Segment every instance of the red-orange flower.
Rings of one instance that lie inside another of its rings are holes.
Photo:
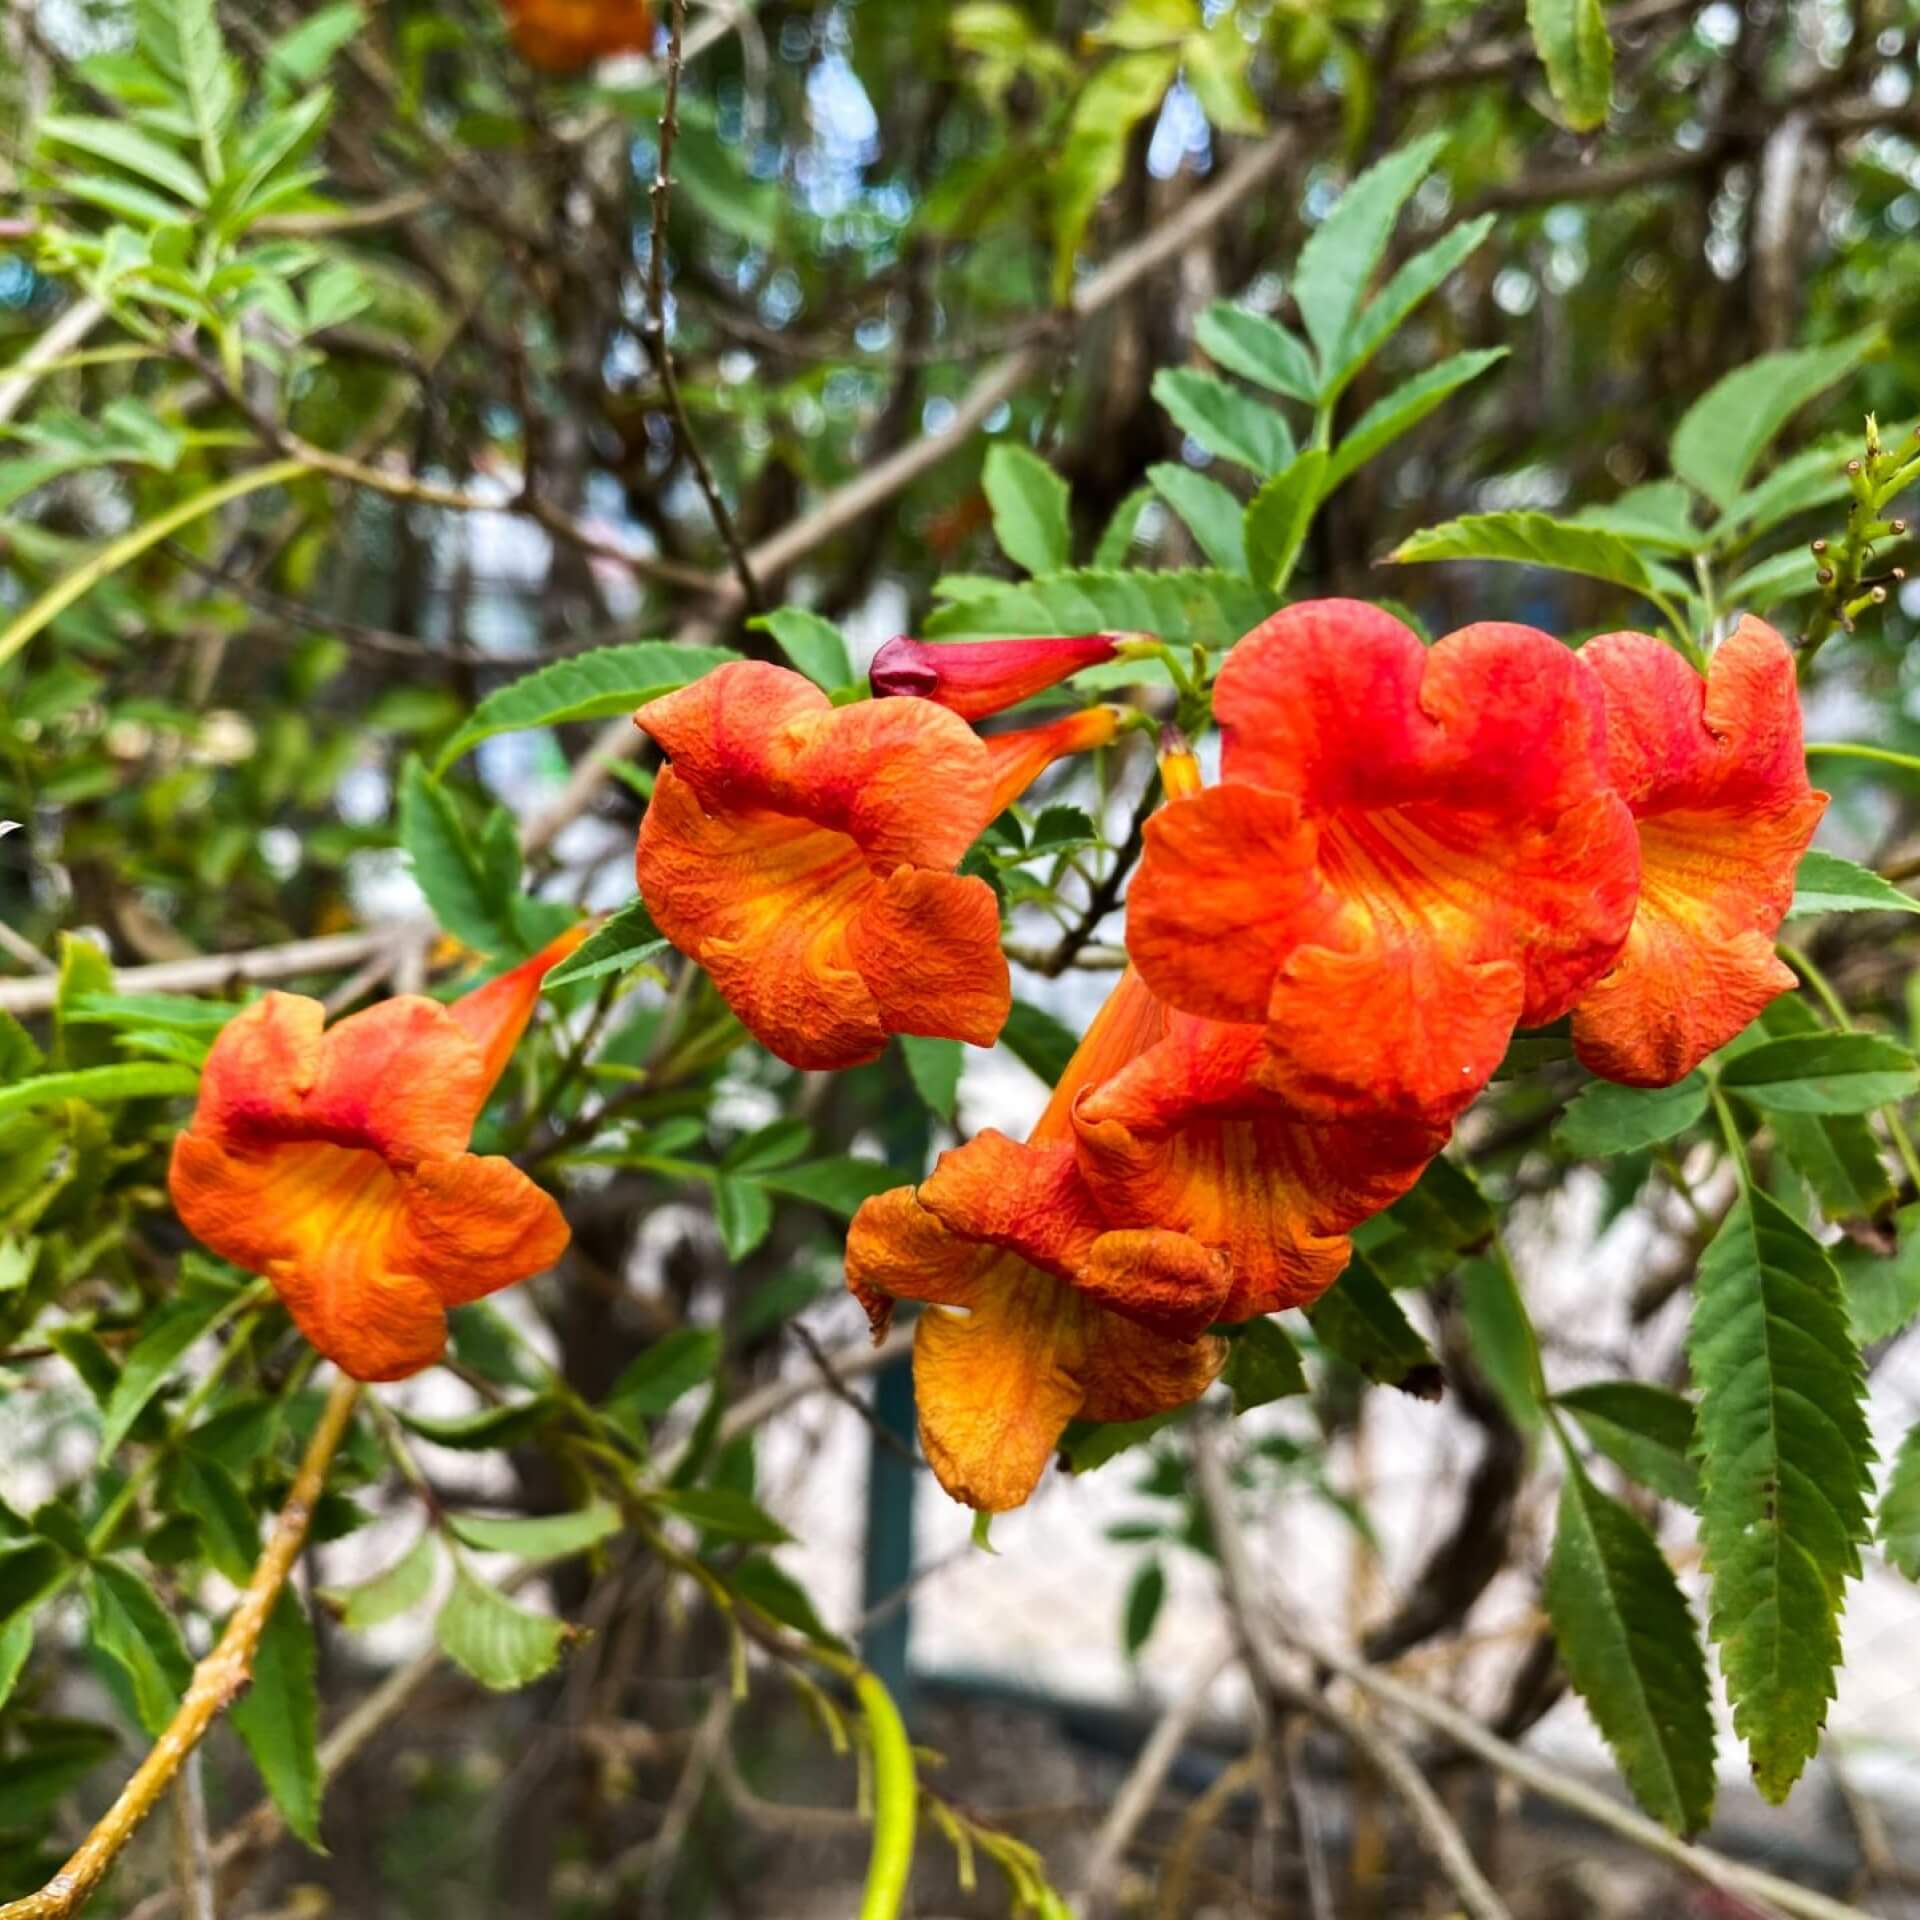
[[[1069,1419],[1129,1420],[1185,1403],[1203,1391],[1225,1356],[1205,1329],[1314,1300],[1349,1259],[1348,1230],[1407,1190],[1444,1139],[1440,1131],[1393,1122],[1306,1122],[1251,1078],[1265,1048],[1259,1027],[1223,1025],[1172,1012],[1129,969],[1094,1022],[1024,1146],[990,1129],[943,1156],[927,1181],[870,1200],[855,1218],[847,1248],[848,1281],[880,1333],[899,1299],[929,1304],[916,1335],[914,1367],[923,1448],[945,1487],[968,1504],[998,1511],[1026,1500]]]
[[[1774,936],[1792,900],[1796,869],[1828,801],[1807,782],[1793,657],[1775,630],[1749,616],[1714,654],[1705,679],[1662,642],[1646,634],[1620,633],[1593,639],[1580,653],[1606,689],[1611,777],[1634,815],[1640,839],[1642,877],[1638,909],[1620,960],[1575,1006],[1573,1028],[1578,1056],[1597,1074],[1633,1085],[1671,1085],[1740,1031],[1774,998],[1797,983],[1774,954]]]
[[[345,1371],[362,1381],[399,1380],[435,1362],[445,1346],[445,1310],[481,1298],[553,1265],[570,1233],[555,1201],[506,1159],[469,1154],[470,1133],[531,1015],[544,975],[584,937],[575,929],[529,961],[447,1006],[416,994],[397,997],[325,1028],[322,1004],[304,996],[271,992],[224,1027],[206,1060],[195,1116],[174,1146],[169,1185],[180,1220],[214,1252],[269,1279],[306,1338]]]
[[[531,65],[548,72],[577,73],[601,59],[623,54],[646,54],[653,46],[653,22],[648,0],[502,0],[515,50]]]
[[[903,635],[888,642],[876,653],[869,671],[869,684],[876,697],[912,696],[928,699],[970,720],[994,715],[1061,683],[1075,673],[1114,659],[1126,635],[1102,633],[1082,636],[971,642],[924,642]]]
[[[1148,824],[1146,852],[1129,901],[1128,947],[1153,991],[1189,1013],[1266,1027],[1260,1081],[1303,1113],[1327,1119],[1385,1114],[1442,1125],[1472,1101],[1502,1058],[1513,1029],[1562,1016],[1619,953],[1633,915],[1639,860],[1631,815],[1607,781],[1604,696],[1593,672],[1551,636],[1521,626],[1483,623],[1426,647],[1397,619],[1361,603],[1333,600],[1284,609],[1231,652],[1215,687],[1226,784],[1173,802]]]
[[[747,1028],[778,1057],[805,1069],[845,1068],[877,1057],[891,1033],[947,1036],[986,1046],[997,1037],[1011,1004],[996,901],[985,881],[952,872],[975,838],[1054,758],[1111,741],[1119,718],[1111,709],[1088,709],[1048,726],[982,740],[955,714],[921,699],[890,699],[837,708],[805,678],[772,665],[741,661],[642,708],[635,721],[669,754],[643,823],[636,856],[639,887],[657,924],[677,948],[701,965]]]

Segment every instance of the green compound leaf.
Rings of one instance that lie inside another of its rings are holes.
[[[1845,1581],[1859,1573],[1874,1455],[1863,1410],[1864,1370],[1848,1326],[1838,1275],[1824,1249],[1772,1199],[1754,1192],[1738,1201],[1699,1263],[1689,1353],[1699,1393],[1697,1432],[1703,1484],[1701,1534],[1711,1585],[1709,1618],[1738,1729],[1748,1746],[1757,1785],[1768,1800],[1782,1801],[1815,1751],[1833,1693]]]
[[[1569,1459],[1543,1592],[1563,1663],[1641,1805],[1667,1827],[1684,1835],[1699,1831],[1710,1819],[1715,1791],[1715,1743],[1707,1669],[1694,1621],[1671,1569],[1652,1534],[1637,1515],[1599,1490],[1573,1459]]]

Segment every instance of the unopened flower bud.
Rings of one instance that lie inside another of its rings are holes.
[[[1112,660],[1127,635],[1105,633],[1092,635],[974,642],[924,642],[903,635],[886,643],[875,656],[868,679],[876,698],[910,696],[930,700],[971,721],[996,714],[1058,684],[1083,669]]]

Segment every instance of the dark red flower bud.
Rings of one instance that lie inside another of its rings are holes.
[[[924,642],[903,635],[890,641],[875,656],[868,679],[875,697],[911,696],[930,700],[971,721],[993,715],[1058,684],[1083,669],[1112,660],[1128,634],[1094,635],[972,642]]]

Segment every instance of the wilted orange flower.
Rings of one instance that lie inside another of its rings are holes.
[[[1205,1389],[1224,1356],[1204,1330],[1314,1300],[1348,1262],[1348,1230],[1407,1191],[1445,1139],[1441,1130],[1393,1121],[1315,1123],[1302,1119],[1252,1077],[1266,1050],[1261,1028],[1211,1022],[1167,1009],[1129,967],[1089,1030],[1026,1145],[989,1129],[942,1157],[929,1179],[866,1202],[848,1236],[847,1277],[880,1333],[899,1299],[928,1302],[914,1345],[922,1444],[944,1486],[969,1504],[998,1510],[1026,1500],[1069,1418],[1134,1419],[1184,1403]]]
[[[532,66],[554,73],[576,73],[604,58],[631,53],[646,54],[653,46],[653,20],[647,0],[502,0],[515,50]]]
[[[1774,998],[1797,984],[1774,954],[1774,936],[1792,901],[1796,868],[1828,803],[1807,781],[1793,659],[1783,639],[1768,625],[1749,616],[1714,654],[1705,679],[1663,642],[1642,633],[1620,633],[1593,639],[1580,653],[1606,689],[1610,772],[1638,825],[1642,872],[1638,911],[1620,960],[1576,1005],[1572,1024],[1578,1056],[1597,1074],[1635,1086],[1671,1085],[1740,1031]]]
[[[445,1346],[447,1309],[479,1299],[551,1266],[568,1243],[569,1229],[555,1201],[506,1159],[468,1153],[471,1130],[531,1016],[544,975],[579,944],[585,929],[575,929],[527,962],[447,1006],[418,995],[399,996],[325,1028],[323,1005],[303,996],[272,991],[225,1026],[208,1055],[192,1125],[174,1143],[169,1190],[182,1223],[217,1254],[269,1279],[306,1338],[347,1373],[368,1382],[404,1378],[435,1362]]]
[[[1427,648],[1398,619],[1359,602],[1329,600],[1286,608],[1233,648],[1215,687],[1226,784],[1173,802],[1147,825],[1145,856],[1129,900],[1128,946],[1152,990],[1188,1013],[1266,1027],[1259,1080],[1302,1113],[1326,1119],[1382,1114],[1443,1125],[1472,1101],[1500,1062],[1514,1028],[1562,1016],[1618,954],[1633,916],[1639,860],[1631,815],[1607,780],[1604,694],[1594,673],[1554,638],[1505,623],[1471,626]]]
[[[913,696],[928,699],[970,720],[994,715],[1056,685],[1083,669],[1113,660],[1128,635],[1102,633],[1093,635],[972,642],[924,642],[905,636],[895,637],[878,650],[869,669],[869,684],[876,697]]]
[[[952,872],[974,839],[1054,758],[1110,742],[1121,717],[1111,708],[1086,709],[1052,725],[982,740],[955,714],[921,699],[886,699],[837,708],[803,676],[766,664],[740,661],[641,709],[635,720],[668,754],[643,823],[636,856],[640,891],[663,934],[706,970],[742,1022],[774,1054],[802,1069],[843,1069],[877,1057],[891,1033],[947,1036],[986,1046],[998,1036],[1011,1002],[995,897],[985,881]]]

